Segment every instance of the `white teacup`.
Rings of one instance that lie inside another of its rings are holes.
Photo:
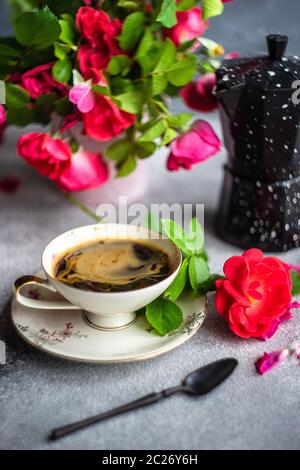
[[[135,319],[135,312],[154,300],[162,294],[169,286],[176,276],[180,267],[182,258],[181,251],[171,240],[162,238],[156,233],[144,228],[131,225],[113,224],[100,224],[84,226],[69,231],[59,236],[50,242],[45,249],[42,256],[42,266],[48,279],[42,279],[35,276],[24,276],[15,281],[15,292],[18,302],[27,307],[41,309],[80,309],[84,310],[87,320],[91,326],[101,329],[119,329],[130,325]],[[129,291],[104,293],[83,290],[66,284],[56,279],[54,274],[55,262],[60,255],[64,255],[67,251],[86,243],[104,239],[126,239],[151,240],[151,244],[163,250],[168,255],[171,265],[171,274],[160,282],[147,287]],[[41,285],[52,291],[57,291],[67,300],[58,302],[28,298],[22,294],[21,288],[29,284]]]

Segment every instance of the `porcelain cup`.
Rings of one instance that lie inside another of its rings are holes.
[[[47,309],[82,309],[88,323],[95,328],[111,330],[123,328],[133,323],[136,316],[135,312],[154,300],[166,290],[175,278],[179,270],[182,259],[181,251],[171,240],[163,238],[156,233],[145,228],[132,225],[118,224],[105,224],[100,223],[73,229],[53,239],[46,247],[42,256],[42,266],[47,278],[45,279],[34,276],[24,276],[15,281],[15,294],[19,303],[30,308]],[[81,245],[102,239],[128,239],[151,240],[151,244],[161,249],[168,254],[171,266],[171,274],[160,282],[147,287],[129,291],[104,293],[83,290],[64,283],[56,279],[54,274],[55,260],[64,255],[68,251]],[[65,298],[61,301],[47,301],[26,297],[22,292],[22,288],[28,284],[39,285],[60,293]]]

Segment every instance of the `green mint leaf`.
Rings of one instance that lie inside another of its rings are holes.
[[[182,227],[177,224],[177,223],[170,219],[162,219],[161,221],[164,233],[166,234],[168,238],[169,238],[186,254],[191,255],[192,253],[188,248],[186,244],[186,236],[185,232]]]
[[[157,121],[152,125],[146,129],[138,140],[141,142],[150,142],[161,136],[163,134],[167,127],[166,121],[163,119],[161,119]]]
[[[34,47],[37,49],[43,49],[52,45],[58,39],[61,32],[61,28],[58,20],[54,14],[50,10],[46,5],[43,9],[25,12],[14,21],[14,29],[16,38],[21,45]]]
[[[123,110],[130,113],[137,114],[141,111],[144,103],[144,96],[142,92],[134,91],[133,92],[129,92],[125,93],[115,96],[115,99],[117,102],[118,107]]]
[[[171,68],[174,63],[176,59],[176,48],[173,42],[172,42],[168,37],[164,43],[163,42],[158,60],[158,61],[153,71],[153,73],[162,73],[166,71]]]
[[[112,75],[117,75],[126,73],[129,69],[129,66],[130,62],[128,56],[124,55],[117,55],[112,57],[108,65],[108,72]]]
[[[194,255],[193,255],[190,260],[189,267],[189,275],[190,283],[193,289],[193,290],[197,292],[199,285],[200,285],[209,278],[209,272],[207,264],[201,257]]]
[[[216,281],[220,279],[224,279],[224,276],[223,276],[216,274],[211,274],[207,280],[199,284],[197,290],[199,294],[204,295],[208,293],[209,292],[214,292],[216,289]]]
[[[189,233],[186,239],[187,246],[188,246],[191,251],[196,254],[200,254],[202,249],[204,248],[204,233],[203,229],[198,220],[195,216],[191,220],[189,229]]]
[[[163,232],[161,221],[159,218],[152,213],[150,211],[147,215],[146,226],[149,230],[153,231],[162,235],[162,230]]]
[[[52,69],[52,75],[54,79],[58,82],[62,83],[66,83],[69,81],[72,76],[72,64],[70,60],[66,58],[64,59],[58,60],[54,65]]]
[[[164,296],[169,299],[173,301],[176,301],[182,293],[187,283],[188,279],[188,274],[189,262],[187,258],[186,257],[183,261],[179,271],[176,277],[172,283],[169,287],[164,293]]]
[[[221,0],[202,0],[202,13],[203,19],[208,19],[208,18],[216,16],[221,15],[224,9],[223,1]]]
[[[101,95],[106,96],[110,96],[110,92],[108,88],[109,87],[104,87],[98,84],[92,86],[93,91],[100,94]]]
[[[120,140],[114,143],[110,146],[106,152],[106,156],[111,160],[115,161],[120,162],[124,160],[129,156],[132,149],[132,144],[130,141],[123,139],[125,140]]]
[[[292,283],[292,295],[295,296],[300,294],[300,273],[292,270],[290,272]]]
[[[30,96],[28,92],[23,88],[13,84],[7,82],[6,87],[6,107],[9,109],[18,109],[26,107],[27,103],[28,105],[30,101]]]
[[[131,156],[128,156],[125,160],[121,162],[121,163],[118,167],[118,171],[117,176],[120,177],[124,177],[128,175],[135,170],[137,164],[135,158]]]
[[[172,65],[169,69],[167,73],[167,77],[170,83],[175,86],[182,86],[190,82],[196,72],[196,55],[192,55],[187,58],[179,61]]]
[[[122,31],[119,37],[119,44],[123,50],[129,50],[133,48],[137,43],[142,35],[144,31],[145,15],[141,12],[136,12],[128,15],[123,24]]]
[[[151,303],[146,306],[146,317],[150,325],[157,331],[159,335],[163,336],[172,331],[176,330],[181,324],[183,320],[183,315],[180,307],[171,301],[160,297]]]
[[[165,27],[170,28],[176,25],[177,21],[176,14],[176,0],[163,0],[161,6],[160,11],[157,17],[157,21],[162,23]]]
[[[70,46],[69,45],[57,42],[54,45],[54,54],[56,58],[61,60],[65,59],[71,50]]]

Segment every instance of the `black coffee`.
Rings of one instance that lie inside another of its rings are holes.
[[[164,279],[171,273],[171,269],[168,255],[166,253],[147,241],[110,239],[111,240],[102,240],[79,247],[67,253],[56,262],[54,270],[56,279],[65,283],[81,289],[98,292],[119,292],[142,288],[152,285]]]

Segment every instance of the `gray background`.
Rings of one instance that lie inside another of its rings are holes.
[[[255,372],[254,362],[263,352],[291,346],[300,341],[300,322],[298,313],[267,343],[254,340],[244,341],[234,336],[215,312],[213,297],[209,298],[209,315],[202,328],[190,341],[173,352],[143,363],[101,366],[73,363],[50,357],[27,346],[15,335],[9,320],[9,307],[12,283],[18,276],[38,269],[43,246],[56,235],[72,227],[91,222],[78,209],[70,205],[49,182],[39,177],[16,156],[15,145],[21,130],[10,129],[5,143],[0,149],[0,179],[11,173],[21,177],[20,191],[11,196],[0,193],[0,336],[5,342],[7,349],[7,365],[0,365],[0,449],[262,449],[300,449],[299,428],[300,424],[299,407],[300,386],[298,362],[292,357],[279,368],[262,377]],[[190,171],[167,175],[165,168],[165,155],[163,151],[149,161],[149,189],[143,200],[148,203],[162,202],[205,203],[206,240],[212,271],[220,271],[226,258],[240,250],[218,240],[213,233],[212,224],[222,176],[222,167],[225,157],[224,152]],[[178,396],[153,406],[115,419],[55,443],[47,443],[47,434],[52,427],[105,410],[155,390],[174,385],[188,372],[208,362],[226,356],[237,357],[240,364],[233,376],[210,395],[196,399]],[[227,6],[227,12],[222,18],[214,20],[210,36],[221,39],[228,49],[253,52],[262,48],[263,35],[269,31],[286,32],[292,37],[291,52],[297,53],[297,34],[300,6],[298,1],[266,0],[238,0]],[[295,250],[281,257],[292,262],[299,262],[300,250]],[[209,118],[220,134],[217,116],[211,114]]]

